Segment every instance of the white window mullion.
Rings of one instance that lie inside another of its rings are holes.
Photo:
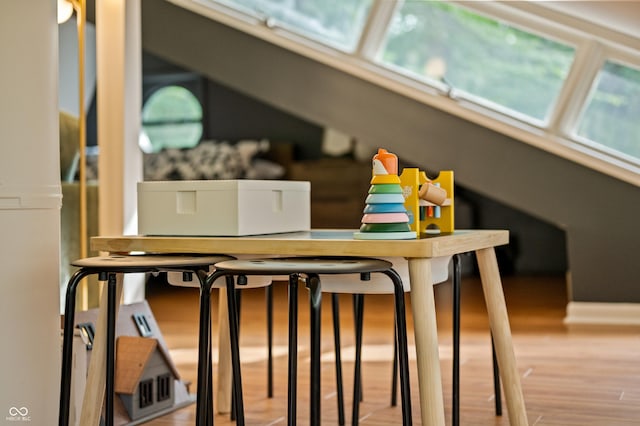
[[[577,48],[574,60],[554,108],[550,115],[547,127],[549,131],[562,137],[569,137],[578,119],[588,97],[594,81],[605,60],[605,50],[603,45],[595,40],[587,40]]]
[[[371,7],[368,17],[359,40],[358,46],[354,54],[359,57],[364,59],[373,60],[385,38],[387,29],[390,24],[396,9],[403,2],[400,0],[375,0]]]

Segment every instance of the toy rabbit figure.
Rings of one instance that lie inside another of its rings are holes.
[[[373,175],[398,175],[398,163],[397,156],[393,154],[382,148],[380,148],[377,153],[373,158],[372,163],[372,169]]]

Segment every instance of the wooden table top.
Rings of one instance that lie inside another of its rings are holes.
[[[332,230],[321,229],[309,231],[252,236],[230,237],[195,236],[103,236],[91,238],[91,249],[97,251],[118,252],[181,253],[201,253],[266,255],[353,256],[393,256],[411,258],[427,258],[445,256],[508,244],[509,240],[509,232],[505,230],[458,230],[453,233],[430,236],[418,239],[400,240],[357,240],[353,238],[353,230]]]

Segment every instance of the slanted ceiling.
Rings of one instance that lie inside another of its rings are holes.
[[[637,237],[640,233],[640,188],[636,187],[408,98],[173,5],[165,1],[143,1],[143,48],[160,57],[202,74],[228,87],[319,125],[339,129],[373,146],[383,146],[429,170],[454,169],[458,183],[481,194],[551,223],[566,231],[570,282],[570,298],[575,301],[640,302],[640,291],[636,277],[640,275],[640,263],[635,260],[639,247]]]

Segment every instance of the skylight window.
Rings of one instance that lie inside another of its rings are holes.
[[[558,155],[637,185],[640,166],[640,100],[640,73],[637,37],[623,34],[612,28],[577,18],[570,13],[561,13],[539,2],[502,2],[426,0],[171,0],[202,14],[307,57],[441,109]]]
[[[397,9],[387,33],[385,42],[377,57],[378,62],[420,79],[443,82],[455,93],[485,104],[499,110],[510,110],[540,122],[547,120],[570,68],[575,52],[573,47],[517,28],[508,24],[475,13],[454,5],[436,1],[406,1]]]
[[[636,163],[640,163],[640,69],[634,68],[612,61],[607,61],[601,69],[595,82],[576,130],[577,136],[585,139],[592,144],[631,157]]]
[[[280,27],[286,29],[346,51],[351,51],[355,50],[373,0],[298,0],[294,1],[284,0],[218,0],[218,2],[255,15],[261,19],[269,26]]]

